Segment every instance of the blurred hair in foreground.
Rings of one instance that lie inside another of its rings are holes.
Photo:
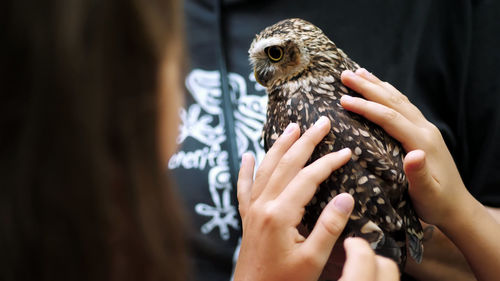
[[[178,66],[182,47],[180,2],[172,0],[9,0],[3,7],[2,25],[3,51],[1,55],[0,108],[1,135],[0,142],[0,280],[184,280],[186,271],[180,207],[173,191],[165,182],[165,170],[159,156],[158,102],[161,62],[170,60]]]

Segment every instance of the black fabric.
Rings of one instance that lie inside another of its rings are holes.
[[[241,224],[237,219],[236,187],[231,186],[229,176],[228,140],[225,135],[222,99],[220,95],[220,76],[216,76],[220,67],[217,39],[222,31],[225,44],[223,52],[226,56],[229,92],[234,110],[238,157],[245,150],[256,151],[256,156],[261,157],[263,152],[256,145],[256,124],[262,123],[264,92],[252,79],[252,72],[248,62],[247,51],[254,35],[265,27],[285,18],[301,17],[317,25],[356,62],[405,93],[414,104],[418,106],[428,119],[439,127],[454,157],[466,185],[474,196],[487,206],[500,207],[500,165],[496,162],[500,157],[500,112],[497,108],[500,104],[500,23],[497,18],[500,13],[500,1],[431,0],[345,1],[298,0],[292,1],[254,1],[232,0],[223,1],[221,14],[223,26],[218,30],[215,0],[185,0],[187,41],[190,64],[188,74],[198,79],[186,79],[186,106],[181,111],[180,151],[170,159],[169,168],[173,170],[188,212],[192,215],[194,280],[229,280],[232,270],[234,253],[241,231]]]

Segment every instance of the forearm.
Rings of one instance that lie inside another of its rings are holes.
[[[475,277],[462,253],[439,228],[422,223],[425,230],[427,228],[424,240],[424,256],[422,261],[419,265],[411,259],[407,259],[407,264],[405,271],[417,280],[434,281],[448,280],[461,281],[476,281]]]
[[[488,209],[467,193],[463,199],[464,204],[456,204],[462,207],[447,221],[442,223],[438,226],[460,250],[464,255],[478,280],[497,280],[498,276],[498,270],[500,267],[500,243],[498,243],[498,236],[500,233],[500,224],[492,214],[494,211],[489,212]]]

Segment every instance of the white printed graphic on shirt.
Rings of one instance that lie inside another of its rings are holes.
[[[221,144],[226,141],[222,103],[223,99],[220,87],[220,75],[218,71],[209,71],[198,69],[193,69],[186,78],[186,87],[196,102],[185,109],[180,109],[181,122],[179,135],[176,141],[181,145],[187,138],[192,138],[200,143],[199,149],[192,151],[186,151],[182,150],[172,156],[168,163],[171,170],[180,167],[187,169],[197,169],[202,170],[209,169],[208,176],[209,191],[212,202],[201,202],[195,205],[195,211],[198,215],[211,218],[210,220],[201,226],[200,232],[208,234],[218,227],[221,239],[226,240],[230,239],[230,228],[239,229],[239,222],[237,218],[237,202],[231,202],[231,194],[232,190],[228,159],[228,152],[221,149]],[[247,151],[252,152],[258,164],[263,157],[264,151],[260,143],[260,138],[265,115],[267,96],[247,95],[247,87],[245,79],[237,73],[229,73],[228,77],[231,100],[235,109],[234,113],[236,138],[239,156]],[[265,90],[256,83],[256,90]]]

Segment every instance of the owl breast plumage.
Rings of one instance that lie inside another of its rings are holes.
[[[343,235],[364,237],[370,243],[377,253],[391,258],[399,264],[401,268],[405,265],[407,251],[416,262],[421,262],[423,251],[422,240],[423,234],[421,225],[412,206],[408,193],[408,183],[403,170],[404,151],[400,144],[379,127],[360,116],[345,110],[340,104],[340,97],[345,94],[360,96],[340,83],[340,76],[343,70],[355,70],[360,67],[322,33],[319,28],[306,21],[299,19],[287,19],[265,29],[256,36],[249,50],[250,60],[254,68],[256,80],[267,88],[268,102],[266,121],[262,132],[266,152],[290,122],[296,122],[304,133],[320,116],[327,116],[331,122],[331,129],[327,136],[318,144],[307,164],[331,152],[347,147],[352,150],[352,158],[346,165],[334,172],[319,186],[315,195],[308,205],[302,222],[310,231],[313,227],[323,208],[335,195],[345,192],[350,193],[355,198],[355,206]]]

